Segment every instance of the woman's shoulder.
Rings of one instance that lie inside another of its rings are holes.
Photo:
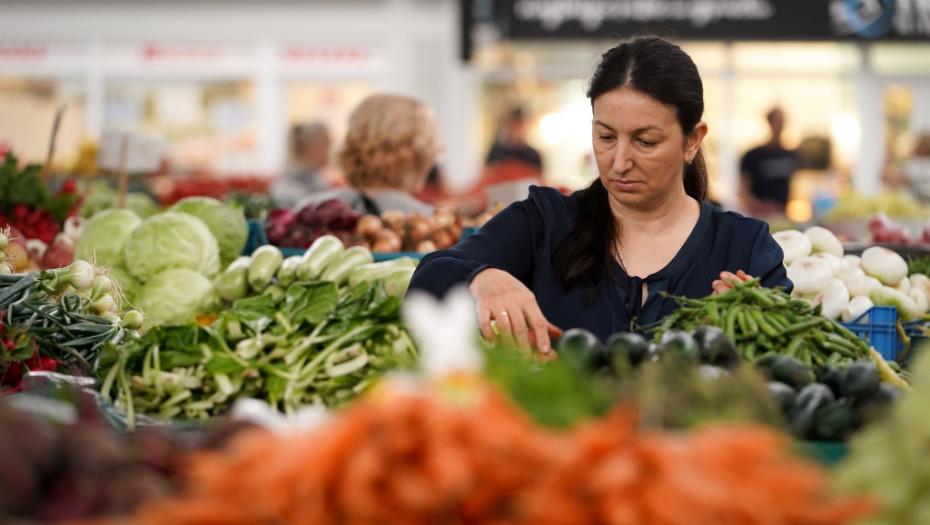
[[[529,188],[529,193],[527,199],[523,202],[531,202],[546,214],[550,214],[555,215],[563,213],[576,214],[578,209],[577,200],[577,192],[569,195],[563,193],[555,187],[531,185]]]
[[[719,233],[722,230],[739,235],[750,235],[754,236],[764,232],[769,234],[769,228],[768,223],[760,219],[742,214],[736,211],[723,209],[716,205],[704,201],[702,205],[707,211],[711,217],[712,223]]]

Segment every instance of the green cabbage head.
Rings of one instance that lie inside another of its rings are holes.
[[[241,255],[248,240],[249,231],[247,221],[242,208],[236,205],[222,202],[211,197],[195,196],[182,199],[172,206],[169,211],[188,213],[202,220],[217,240],[219,245],[221,268],[224,268]]]
[[[194,323],[196,315],[210,312],[216,306],[217,298],[212,281],[200,273],[189,269],[178,268],[166,270],[155,275],[144,284],[138,294],[135,305],[155,325],[176,324]]]
[[[124,259],[124,248],[132,232],[142,223],[142,219],[134,212],[128,209],[106,209],[96,213],[86,221],[75,247],[75,258],[94,262],[99,267],[109,267],[121,265]]]
[[[125,263],[128,270],[141,281],[146,282],[157,274],[165,270],[179,268],[192,270],[211,278],[220,270],[218,242],[203,221],[189,214],[177,212],[165,212],[145,219],[131,234],[125,248]]]

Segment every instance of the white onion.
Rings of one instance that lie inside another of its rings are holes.
[[[784,256],[784,265],[789,266],[795,261],[811,254],[812,246],[809,238],[801,232],[797,230],[792,229],[776,232],[773,237],[783,250]]]
[[[847,266],[851,268],[859,268],[861,259],[856,255],[848,254],[843,256],[843,259]]]
[[[882,286],[871,291],[869,296],[875,305],[882,306],[893,306],[897,308],[899,317],[902,321],[908,321],[914,317],[917,305],[912,297],[889,286]]]
[[[847,287],[852,297],[861,296],[869,296],[872,290],[883,286],[880,280],[867,275],[864,275],[846,282]]]
[[[891,287],[907,294],[911,287],[911,283],[907,276],[905,276],[897,283],[891,285]]]
[[[858,278],[866,276],[863,270],[857,266],[855,267],[848,267],[848,266],[842,270],[838,276],[839,279],[846,283]]]
[[[835,277],[839,275],[845,268],[845,264],[841,258],[833,254],[825,252],[820,252],[816,253],[813,253],[810,257],[821,259],[827,262],[831,268],[832,274]]]
[[[916,288],[911,288],[906,294],[913,299],[915,303],[914,317],[921,315],[927,312],[928,308],[930,308],[930,300],[927,295],[923,290]]]
[[[883,284],[891,286],[900,283],[901,279],[907,276],[907,264],[903,257],[891,250],[880,246],[872,246],[863,251],[860,262],[860,267],[864,270],[866,274],[878,278]]]
[[[801,294],[817,293],[825,288],[829,285],[833,277],[833,272],[829,264],[824,259],[807,256],[809,257],[803,257],[793,262],[787,269],[787,275],[794,285],[794,290]]]
[[[813,253],[829,253],[841,259],[844,255],[844,251],[843,246],[839,239],[829,229],[819,226],[813,226],[804,231],[804,234],[810,239]]]
[[[832,320],[837,320],[851,299],[849,293],[843,282],[837,279],[833,279],[813,300],[813,304],[821,304],[821,315]]]
[[[927,297],[930,298],[930,278],[924,274],[920,273],[914,273],[909,276],[910,283],[912,289],[918,289],[922,290]]]
[[[846,307],[842,310],[841,317],[842,321],[848,323],[853,321],[869,310],[873,306],[873,302],[866,296],[858,296],[851,298]],[[867,322],[868,318],[867,317],[859,321],[862,322]]]

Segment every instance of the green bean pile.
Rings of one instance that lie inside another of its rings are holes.
[[[675,296],[662,291],[662,296],[674,299],[681,306],[676,311],[646,329],[658,339],[665,330],[676,329],[690,330],[704,323],[720,327],[737,346],[744,359],[752,361],[768,353],[779,353],[798,358],[807,365],[848,363],[860,359],[869,359],[869,345],[841,324],[820,315],[820,308],[805,300],[792,298],[781,290],[761,287],[757,278],[737,285],[728,291],[698,299]]]

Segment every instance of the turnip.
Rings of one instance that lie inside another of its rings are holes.
[[[813,301],[814,305],[821,304],[821,315],[829,319],[834,320],[838,319],[850,300],[849,292],[843,282],[838,279],[833,279],[824,289],[820,291]]]
[[[843,259],[833,254],[825,252],[819,252],[817,253],[813,253],[810,257],[821,259],[827,262],[831,269],[832,275],[835,277],[839,275],[845,267]]]
[[[902,321],[907,321],[914,317],[917,306],[913,298],[902,292],[888,286],[882,286],[871,291],[869,296],[875,305],[882,306],[892,306],[897,308],[899,317]]]
[[[871,276],[863,275],[845,282],[851,296],[852,297],[864,296],[869,297],[872,290],[882,287],[881,281]]]
[[[843,245],[835,235],[829,229],[819,226],[813,226],[804,231],[804,234],[810,239],[813,253],[829,253],[841,259],[844,255]]]
[[[901,279],[907,276],[907,263],[904,258],[895,252],[886,248],[879,246],[873,246],[866,249],[862,254],[860,263],[860,267],[864,270],[866,274],[878,278],[884,285],[893,286],[900,283]]]
[[[797,259],[788,266],[787,271],[787,275],[794,285],[794,290],[801,294],[807,294],[820,292],[829,285],[833,276],[833,271],[828,262],[821,258],[809,256]]]
[[[792,229],[776,232],[773,237],[783,250],[784,256],[784,265],[789,266],[795,261],[803,257],[810,255],[812,248],[810,239],[800,231]]]
[[[851,298],[847,305],[843,310],[841,314],[842,321],[847,323],[852,322],[867,312],[873,306],[873,302],[866,296],[857,296]],[[867,322],[868,318],[860,319],[860,322]]]

